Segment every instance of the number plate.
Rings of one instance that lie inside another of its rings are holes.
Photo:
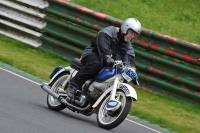
[[[125,79],[129,82],[135,78],[137,77],[137,73],[131,68],[129,68],[127,67],[123,73],[122,74],[122,75],[124,78]]]

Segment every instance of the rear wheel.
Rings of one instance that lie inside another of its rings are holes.
[[[116,94],[115,99],[121,102],[121,107],[117,110],[114,112],[108,112],[106,109],[106,103],[109,101],[110,97],[109,95],[106,99],[105,97],[105,99],[101,105],[98,112],[97,117],[97,122],[99,126],[105,129],[111,129],[116,127],[123,122],[126,117],[127,116],[129,112],[131,107],[132,101],[131,97],[126,97],[126,95],[121,91],[117,91]]]
[[[63,83],[67,78],[67,77],[70,75],[66,73],[61,75],[53,81],[50,85],[51,89],[58,94],[62,93],[63,89],[61,88]],[[58,101],[57,99],[52,96],[48,94],[47,97],[47,104],[49,108],[55,111],[60,111],[66,108],[66,106]]]

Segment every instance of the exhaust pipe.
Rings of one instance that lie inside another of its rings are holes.
[[[41,88],[52,96],[57,99],[62,103],[66,105],[68,105],[68,102],[62,97],[60,95],[56,93],[52,90],[50,88],[48,85],[41,85]]]
[[[58,94],[56,93],[52,90],[50,88],[48,85],[44,84],[45,85],[41,85],[41,88],[46,92],[52,96],[57,99],[62,103],[68,106],[70,106],[70,107],[75,109],[78,110],[84,111],[90,108],[91,106],[91,104],[87,104],[89,105],[84,108],[80,108],[75,106],[71,104],[66,100]]]
[[[41,88],[52,96],[56,98],[57,99],[59,99],[59,95],[53,91],[52,91],[48,85],[41,85]]]

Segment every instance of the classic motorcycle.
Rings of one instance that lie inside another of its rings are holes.
[[[122,61],[116,60],[113,67],[105,67],[93,78],[85,82],[85,83],[82,87],[82,91],[85,95],[87,100],[85,101],[79,101],[76,97],[72,98],[68,97],[67,90],[70,85],[70,79],[75,76],[78,71],[83,67],[78,58],[74,58],[70,66],[64,68],[60,66],[56,67],[50,76],[51,82],[42,84],[41,88],[48,93],[47,96],[47,104],[49,108],[55,111],[60,111],[66,108],[74,112],[80,113],[84,115],[89,116],[96,112],[97,116],[97,122],[100,127],[106,129],[111,129],[116,127],[124,121],[130,110],[133,101],[137,101],[137,95],[135,89],[130,85],[126,83],[132,81],[138,86],[137,74],[134,69],[124,66]]]

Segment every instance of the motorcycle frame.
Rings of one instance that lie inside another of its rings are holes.
[[[123,83],[119,82],[117,74],[115,76],[114,84],[105,90],[104,92],[92,106],[94,108],[96,108],[106,96],[110,93],[111,93],[111,98],[109,99],[115,99],[115,95],[117,90],[121,90],[125,93],[126,97],[132,97],[133,102],[134,101],[137,101],[137,94],[134,88],[128,84],[127,83]],[[57,77],[61,74],[67,72],[69,73],[69,75],[67,79],[66,79],[62,85],[62,88],[64,88],[70,80],[78,71],[74,69],[69,66],[64,68],[63,68],[55,74],[52,78],[49,83],[47,83],[48,85],[52,83],[56,77]]]

